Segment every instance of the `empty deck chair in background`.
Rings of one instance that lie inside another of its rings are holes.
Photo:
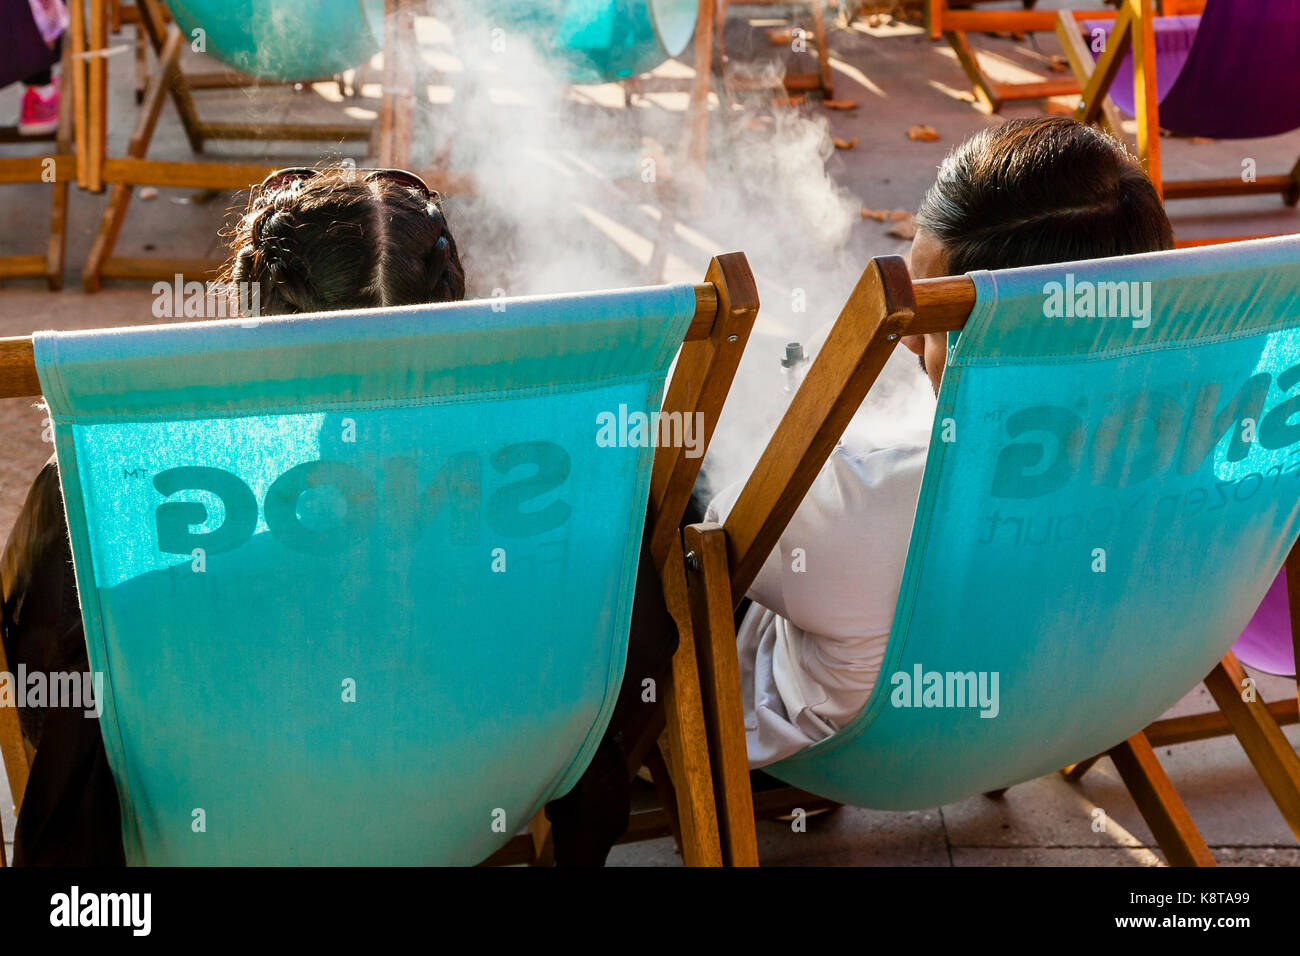
[[[926,0],[927,29],[931,40],[944,39],[950,44],[962,68],[970,79],[977,102],[991,113],[999,112],[1005,102],[1074,94],[1080,92],[1081,86],[1076,80],[1068,77],[1030,82],[1000,83],[992,79],[979,64],[978,58],[967,38],[967,32],[1008,32],[1019,33],[1048,32],[1056,29],[1057,10],[1033,10],[1033,0],[1026,2],[1023,9],[980,10],[969,8],[982,0],[974,0],[965,7],[954,9],[948,0]],[[1077,20],[1113,17],[1113,12],[1101,9],[1062,12],[1066,16]]]
[[[1024,781],[1098,753],[1109,753],[1170,863],[1211,864],[1213,858],[1141,731],[1215,668],[1251,618],[1300,531],[1300,501],[1287,460],[1300,435],[1291,419],[1300,350],[1300,239],[1290,238],[916,282],[898,258],[873,259],[725,523],[687,527],[685,548],[725,856],[732,862],[756,861],[732,614],[899,338],[904,335],[950,330],[950,351],[894,622],[877,688],[859,716],[832,737],[765,770],[785,782],[843,803],[883,809],[923,809]],[[1047,306],[1049,293],[1098,288],[1098,283],[1140,283],[1151,292],[1145,316],[1083,317]],[[971,706],[971,690],[998,688],[991,705]],[[1227,485],[1231,504],[1219,508],[1216,487]],[[1244,440],[1243,420],[1259,425]]]
[[[742,255],[715,259],[706,284],[371,311],[34,336],[0,343],[0,383],[6,396],[44,393],[51,410],[92,668],[105,675],[101,728],[121,801],[127,862],[156,864],[477,863],[501,847],[545,802],[565,792],[583,771],[604,729],[621,679],[643,523],[671,542],[699,462],[680,441],[657,456],[640,418],[660,410],[667,367],[686,338],[662,411],[703,415],[707,441],[757,305],[740,297],[754,285]],[[667,723],[688,864],[720,861],[693,659],[684,661]],[[665,588],[685,598],[685,577],[667,547]],[[0,709],[6,762],[13,755],[14,709]]]
[[[1300,85],[1293,62],[1300,47],[1300,7],[1290,0],[1208,0],[1200,16],[1153,17],[1151,0],[1125,0],[1117,20],[1073,24],[1062,17],[1057,30],[1065,44],[1078,48],[1080,30],[1106,34],[1104,52],[1070,58],[1085,90],[1075,118],[1094,123],[1104,114],[1108,98],[1123,112],[1136,117],[1138,152],[1158,190],[1168,199],[1279,193],[1288,207],[1300,202],[1300,161],[1286,174],[1266,173],[1245,165],[1220,178],[1167,181],[1161,176],[1160,129],[1179,136],[1224,139],[1245,139],[1274,136],[1300,128]]]
[[[834,87],[825,19],[824,0],[807,0],[791,2],[787,0],[748,0],[742,5],[793,8],[805,7],[812,23],[812,38],[799,25],[791,29],[802,33],[795,35],[807,46],[816,47],[817,71],[808,73],[786,73],[782,78],[782,87],[792,93],[818,92],[826,99],[834,99]],[[725,77],[729,63],[724,36],[728,10],[731,0],[715,0],[717,7],[715,28],[718,51]],[[750,87],[742,77],[727,77],[730,88],[741,91]]]

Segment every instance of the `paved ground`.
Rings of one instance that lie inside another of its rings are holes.
[[[870,256],[905,251],[907,242],[886,234],[887,225],[860,217],[859,208],[914,210],[947,148],[994,120],[974,109],[953,55],[904,24],[838,29],[832,38],[837,99],[858,101],[857,109],[834,112],[810,103],[787,110],[752,101],[712,113],[710,188],[696,208],[678,207],[675,220],[664,215],[685,98],[677,93],[653,93],[627,109],[618,86],[564,89],[529,68],[516,46],[494,61],[484,55],[473,31],[454,35],[432,21],[421,26],[430,106],[422,114],[416,159],[449,151],[451,166],[472,172],[481,184],[476,196],[448,196],[448,217],[465,253],[471,295],[553,291],[701,277],[710,254],[744,248],[759,280],[764,313],[739,382],[747,407],[771,406],[779,344],[829,321]],[[1077,786],[1052,775],[1014,788],[1000,802],[979,797],[920,813],[888,813],[843,809],[796,834],[779,822],[760,825],[764,861],[789,864],[1056,865],[1154,865],[1161,856],[1112,767],[1103,761]],[[1300,850],[1235,741],[1228,739],[1175,747],[1160,755],[1220,861],[1245,865],[1300,864]],[[105,198],[74,190],[66,292],[51,295],[35,282],[16,282],[0,287],[0,334],[153,322],[149,287],[112,284],[95,296],[81,294],[78,278]],[[118,248],[122,254],[219,255],[219,231],[246,197],[161,189],[155,198],[135,203]],[[0,401],[0,534],[7,533],[30,479],[50,451],[41,441],[42,413],[28,400]],[[1300,150],[1300,135],[1261,141],[1197,143],[1164,139],[1166,176],[1235,176],[1250,157],[1262,172],[1289,169]],[[374,77],[363,77],[362,97],[341,104],[330,102],[329,91],[204,94],[202,110],[213,117],[281,116],[367,119],[374,115]],[[1293,232],[1300,218],[1274,198],[1177,202],[1170,212],[1181,237]],[[47,186],[0,188],[0,254],[35,251],[44,238]],[[988,68],[1005,76],[1048,75],[1056,39],[1044,34],[1034,43],[980,38]],[[727,38],[734,65],[788,55],[764,36],[774,9],[734,7]],[[112,59],[110,153],[120,156],[135,118],[128,56]],[[292,164],[321,160],[323,153],[285,145],[219,144],[209,154]],[[615,864],[678,864],[668,840],[617,848]],[[891,379],[912,423],[928,416],[924,388],[901,365]],[[168,108],[149,155],[181,159],[190,157],[174,113]],[[749,418],[730,408],[738,460],[758,453]],[[1190,713],[1213,706],[1199,687],[1171,712]],[[1295,693],[1289,682],[1260,677],[1266,699]],[[939,141],[910,141],[905,130],[920,122],[936,128]],[[17,90],[0,90],[0,118],[17,112]],[[1103,807],[1110,821],[1104,833],[1092,830],[1093,807]],[[1043,103],[1009,107],[1007,116],[1040,115]],[[6,840],[13,836],[7,794],[0,794]],[[833,150],[827,133],[858,144],[851,150]],[[661,75],[690,76],[689,67],[669,63]],[[332,150],[326,155],[365,158],[362,150]],[[654,182],[644,182],[648,159],[654,161]]]

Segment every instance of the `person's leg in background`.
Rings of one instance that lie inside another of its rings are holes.
[[[570,792],[546,805],[546,814],[552,825],[556,866],[603,866],[613,845],[628,830],[631,797],[627,750],[635,744],[660,703],[642,701],[643,680],[651,678],[659,688],[670,677],[672,657],[680,640],[676,626],[666,606],[659,577],[643,540],[630,628],[627,661],[615,711],[590,765]],[[707,499],[699,493],[707,486],[701,479],[687,507],[681,526],[704,521]]]
[[[659,704],[642,700],[642,682],[648,677],[661,687],[670,676],[672,656],[678,645],[678,632],[664,601],[658,574],[643,542],[638,570],[625,670],[612,718],[588,768],[570,792],[546,805],[546,814],[552,824],[556,866],[603,866],[610,849],[628,828],[631,796],[627,751],[638,739]]]
[[[28,136],[45,135],[56,131],[59,123],[60,105],[60,87],[58,77],[54,76],[52,66],[46,68],[22,80],[25,88],[21,103],[18,128],[20,135]],[[53,52],[56,58],[60,55],[62,40],[61,36],[54,44]]]

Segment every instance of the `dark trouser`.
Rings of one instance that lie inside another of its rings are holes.
[[[80,709],[58,708],[49,712],[32,766],[14,839],[15,865],[112,867],[125,865],[118,796],[107,761],[97,718],[85,717]]]
[[[629,638],[627,664],[612,718],[589,767],[570,792],[546,805],[546,814],[552,825],[556,866],[603,866],[610,849],[626,831],[630,820],[630,788],[628,752],[637,743],[662,700],[658,693],[654,702],[643,702],[643,680],[652,678],[660,689],[671,673],[671,659],[679,644],[676,626],[666,606],[659,577],[643,539]],[[705,512],[699,493],[691,499],[681,526],[704,521]],[[737,609],[737,623],[748,607],[748,599]]]
[[[638,569],[625,672],[611,720],[586,771],[569,793],[547,804],[546,813],[552,825],[556,866],[602,866],[613,844],[626,832],[629,823],[631,795],[627,752],[638,742],[662,701],[658,692],[650,702],[643,701],[643,682],[649,677],[656,689],[664,687],[670,673],[672,656],[678,645],[678,632],[665,604],[658,575],[644,542]]]
[[[53,78],[52,69],[52,65],[27,77],[22,81],[25,86],[45,86],[51,84]],[[52,48],[56,60],[61,55],[62,37],[59,37]]]

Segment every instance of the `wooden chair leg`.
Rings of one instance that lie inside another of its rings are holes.
[[[689,615],[681,613],[686,605],[686,582],[681,570],[684,560],[680,543],[674,542],[661,576],[669,607],[678,623],[679,645],[672,661],[672,677],[664,693],[669,770],[673,778],[682,838],[683,861],[689,866],[719,866],[723,864],[708,747],[702,704],[695,641]]]
[[[383,167],[393,166],[397,66],[393,52],[396,46],[397,0],[384,0],[383,63],[381,82],[381,95],[377,127],[379,141],[377,154],[379,165]]]
[[[1132,46],[1133,34],[1133,9],[1125,1],[1108,37],[1105,49],[1092,65],[1088,65],[1088,74],[1086,82],[1079,76],[1082,87],[1080,102],[1074,114],[1075,119],[1086,124],[1098,122],[1109,99],[1109,92],[1125,56]],[[1078,26],[1069,26],[1063,18],[1058,21],[1058,35],[1065,43]],[[1093,60],[1090,51],[1086,56],[1086,60]]]
[[[59,291],[62,287],[65,258],[69,195],[69,179],[74,171],[60,166],[56,168],[56,180],[53,186],[50,233],[47,247],[46,262],[46,273],[47,285],[51,291]],[[60,158],[70,155],[72,150],[74,116],[73,97],[65,91],[60,102],[59,126],[56,141]],[[62,69],[65,84],[72,79],[73,61],[69,44],[65,43],[62,59]]]
[[[175,106],[191,149],[196,153],[202,153],[205,143],[205,135],[186,76],[178,68],[166,85]],[[179,33],[179,28],[171,22],[166,9],[158,0],[137,0],[139,23],[153,45],[159,61],[158,69],[162,69],[162,62],[167,40],[173,30]],[[182,39],[188,41],[187,37],[182,34]]]
[[[933,42],[942,39],[943,28],[942,23],[945,0],[927,0],[926,9],[926,27],[929,37]]]
[[[646,763],[661,804],[666,814],[673,839],[679,854],[683,854],[683,847],[680,817],[677,811],[677,799],[663,748],[657,742],[646,755]]]
[[[1087,772],[1103,755],[1096,755],[1064,768],[1060,772],[1065,779],[1070,782],[1078,782]]]
[[[50,291],[59,291],[62,287],[65,256],[69,197],[69,185],[65,179],[61,178],[53,186],[53,194],[51,204],[50,234],[48,239],[46,259],[46,282]]]
[[[1143,733],[1139,732],[1107,752],[1171,866],[1213,866],[1217,864]]]
[[[730,574],[727,561],[726,536],[720,524],[687,526],[685,535],[692,627],[699,637],[697,646],[703,699],[724,861],[731,866],[757,866],[758,858],[752,793],[750,784],[738,659],[736,648]]]
[[[70,70],[64,75],[65,95],[71,93],[75,118],[74,130],[78,185],[85,189],[88,184],[88,102],[87,61],[82,55],[86,49],[85,0],[69,0],[70,24],[67,39],[70,61]]]
[[[813,0],[811,6],[814,22],[814,29],[819,65],[819,74],[821,89],[826,99],[833,99],[833,81],[830,63],[830,55],[822,0]]]
[[[725,26],[729,0],[716,0],[715,19],[716,46],[719,65],[725,70],[728,61],[726,53],[725,40]],[[704,0],[707,4],[710,0]]]
[[[1300,841],[1300,758],[1290,744],[1264,702],[1258,699],[1248,703],[1241,698],[1245,675],[1242,665],[1230,651],[1205,679],[1205,683],[1296,838]]]
[[[395,96],[391,166],[398,168],[409,168],[411,164],[411,150],[413,130],[416,77],[415,60],[416,37],[414,19],[416,14],[412,0],[398,0],[394,44],[391,50],[385,49],[385,62],[391,54],[395,64],[397,90]]]
[[[983,72],[979,65],[975,54],[969,44],[964,31],[945,31],[943,35],[953,49],[962,68],[972,82],[977,100],[989,113],[998,113],[1002,106],[1002,100],[996,88]]]
[[[133,158],[143,158],[146,154],[172,80],[177,75],[180,53],[184,41],[179,29],[174,26],[169,26],[167,40],[159,57],[159,65],[152,77],[128,147],[128,155]],[[109,202],[103,214],[100,227],[83,270],[83,287],[87,293],[99,290],[104,265],[112,255],[124,221],[134,187],[125,183],[113,183]]]
[[[1059,12],[1056,32],[1070,67],[1082,90],[1086,91],[1097,64],[1083,38],[1079,23],[1067,9]],[[1099,94],[1102,98],[1099,117],[1099,126],[1122,143],[1125,139],[1121,115],[1107,91],[1103,90]]]
[[[551,824],[543,808],[539,810],[529,822],[529,834],[532,839],[532,857],[529,862],[529,866],[554,866],[554,842]]]
[[[689,105],[687,138],[686,187],[692,210],[698,212],[702,202],[707,179],[708,138],[709,128],[709,100],[712,84],[714,0],[700,0],[695,38],[694,61],[694,75]]]
[[[1157,191],[1163,195],[1161,168],[1158,108],[1158,95],[1156,83],[1156,59],[1152,5],[1151,0],[1124,0],[1133,17],[1132,56],[1137,132],[1137,143],[1139,157]]]
[[[107,8],[105,0],[89,0],[88,51],[91,55],[87,63],[88,77],[88,119],[89,123],[88,142],[88,188],[94,192],[101,192],[104,186],[103,175],[106,150],[107,108]]]
[[[1290,184],[1282,191],[1282,196],[1285,204],[1289,207],[1295,207],[1300,201],[1300,159],[1298,159],[1287,175]]]

